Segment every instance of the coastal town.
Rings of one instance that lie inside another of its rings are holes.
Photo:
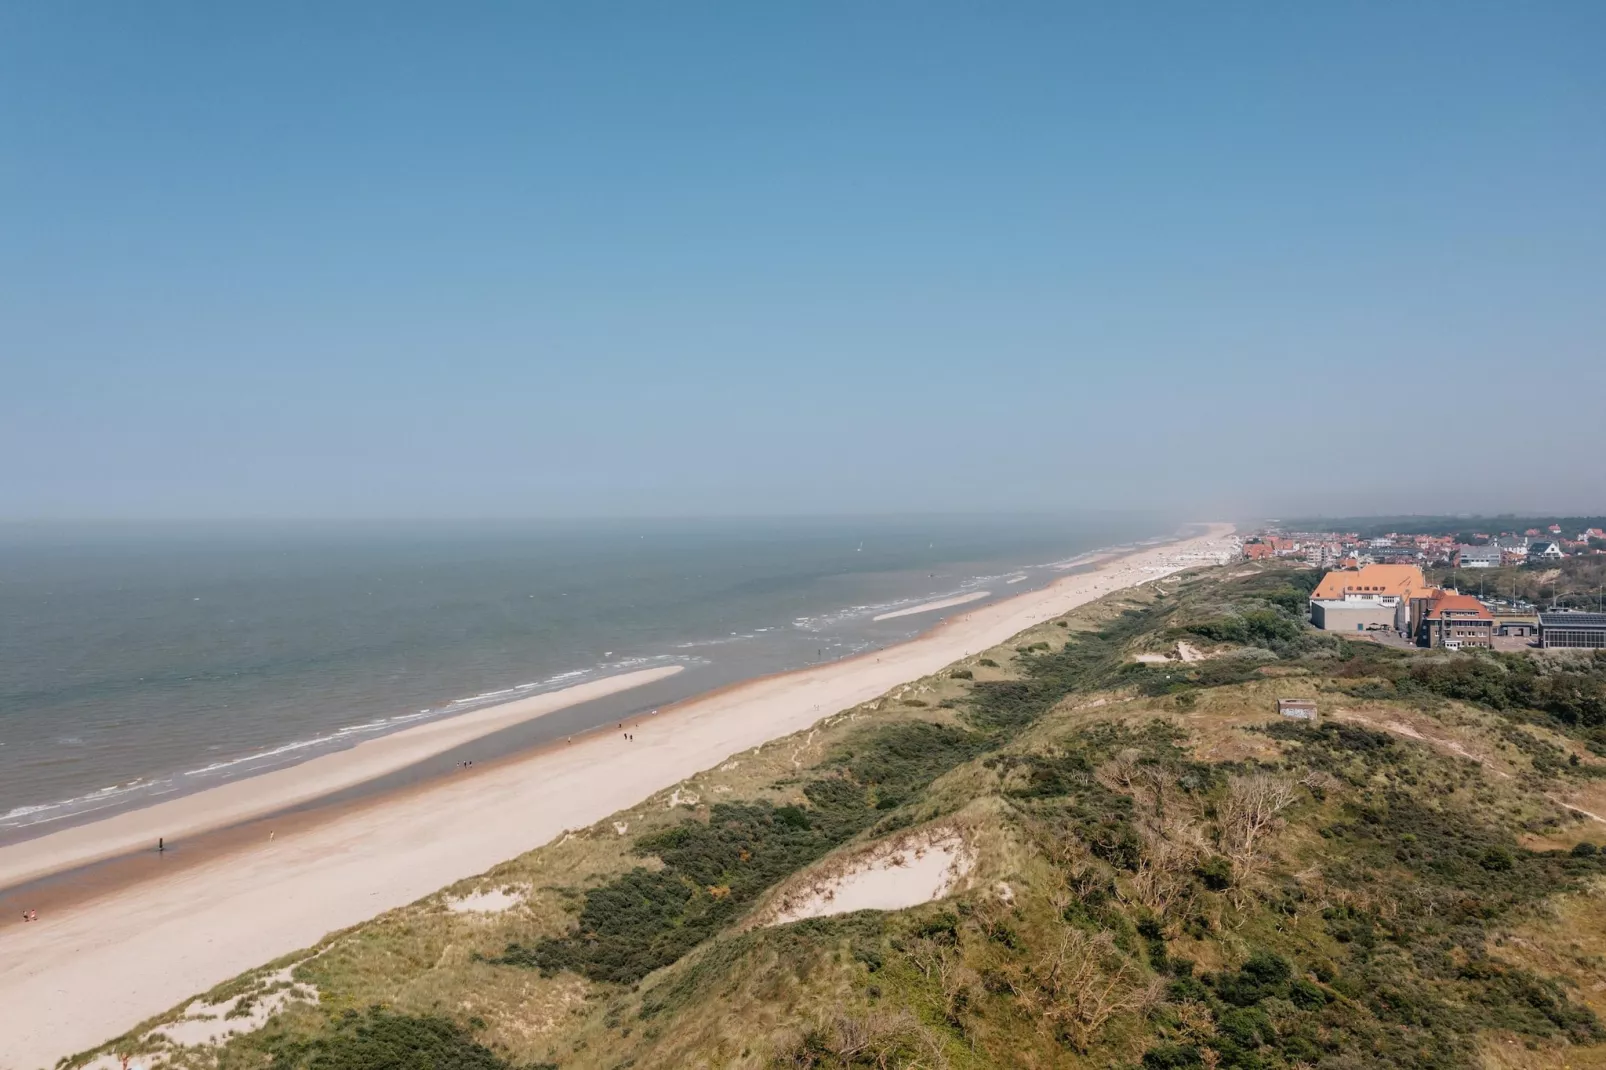
[[[1242,552],[1247,560],[1293,560],[1327,570],[1309,596],[1309,620],[1317,629],[1355,634],[1385,644],[1447,649],[1606,649],[1606,524],[1554,522],[1493,530],[1455,530],[1383,532],[1308,530],[1271,526],[1246,537]]]

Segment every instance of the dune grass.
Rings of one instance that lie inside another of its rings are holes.
[[[798,734],[736,756],[678,786],[450,890],[331,937],[297,960],[296,978],[319,987],[320,1004],[293,1006],[258,1032],[184,1060],[230,1068],[565,1067],[1414,1067],[1606,1065],[1606,905],[1605,827],[1557,801],[1600,789],[1606,764],[1593,757],[1596,666],[1466,662],[1481,655],[1415,655],[1312,632],[1298,621],[1308,572],[1267,565],[1211,571],[1109,597]],[[785,888],[898,831],[945,820],[962,826],[978,861],[957,895],[925,906],[768,925],[758,922]],[[494,887],[517,891],[521,904],[497,915],[453,914],[446,897]],[[1315,698],[1323,713],[1315,726],[1278,720],[1277,697]],[[1134,654],[1173,648],[1180,637],[1206,650],[1204,662],[1138,663]]]

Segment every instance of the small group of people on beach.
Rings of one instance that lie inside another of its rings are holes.
[[[23,912],[22,917],[24,922],[38,921],[37,909],[31,909]]]
[[[630,732],[621,732],[626,741],[634,741],[634,735]],[[566,742],[572,744],[575,738],[571,735],[566,738]],[[655,714],[659,711],[656,709],[652,709],[649,714]],[[623,729],[623,722],[618,722],[619,729]],[[465,763],[470,765],[473,763]]]

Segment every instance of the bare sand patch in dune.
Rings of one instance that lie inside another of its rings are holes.
[[[974,866],[975,854],[957,830],[949,828],[918,833],[876,846],[868,852],[827,867],[806,884],[783,896],[768,924],[773,925],[864,910],[900,910],[942,898],[954,890]]]
[[[156,1052],[129,1060],[128,1070],[157,1070],[170,1064],[177,1049],[218,1045],[236,1036],[254,1032],[293,1002],[318,1003],[320,994],[315,986],[291,980],[293,965],[261,977],[238,995],[213,1003],[198,999],[189,1004],[174,1020],[157,1026],[140,1038],[141,1042],[156,1045]],[[87,1063],[84,1070],[121,1070],[122,1063],[118,1053],[108,1052]]]
[[[524,896],[518,889],[502,888],[476,891],[465,896],[447,899],[446,906],[449,911],[456,913],[469,913],[488,914],[504,912],[523,902]]]

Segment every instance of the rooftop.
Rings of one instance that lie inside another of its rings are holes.
[[[1441,617],[1446,613],[1453,613],[1459,615],[1470,614],[1480,619],[1490,620],[1493,616],[1488,609],[1472,595],[1458,594],[1441,594],[1430,603],[1427,613],[1429,618]]]
[[[1420,592],[1429,586],[1421,570],[1417,565],[1403,564],[1372,564],[1355,571],[1340,570],[1328,572],[1312,594],[1314,601],[1341,598],[1349,591],[1383,596],[1406,597],[1415,592]]]
[[[1325,609],[1378,610],[1376,609],[1392,609],[1393,605],[1384,605],[1380,603],[1366,600],[1347,600],[1343,598],[1334,598],[1330,599],[1312,599],[1313,604],[1319,605]]]
[[[1541,612],[1538,617],[1543,627],[1565,628],[1606,629],[1606,613],[1570,612]]]

